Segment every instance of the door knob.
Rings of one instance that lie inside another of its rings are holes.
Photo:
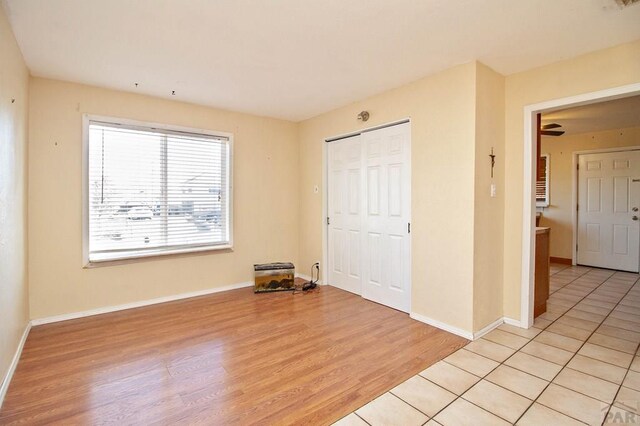
[[[638,210],[638,207],[634,207],[633,206],[632,211],[637,212],[638,212],[639,208]]]
[[[638,216],[634,216],[636,215],[632,216],[632,220],[637,221],[639,220]]]

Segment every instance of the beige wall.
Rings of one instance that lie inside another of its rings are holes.
[[[504,180],[504,77],[482,64],[478,63],[476,77],[476,130],[475,159],[474,262],[474,283],[473,302],[474,332],[503,317],[503,283],[502,278],[503,260]],[[491,177],[490,156],[492,147],[495,157],[495,164],[493,178]],[[496,197],[490,197],[490,189],[492,182],[496,187]]]
[[[28,307],[27,250],[27,130],[28,94],[29,74],[11,30],[4,11],[0,5],[0,382],[3,381],[29,319]]]
[[[29,106],[29,269],[31,318],[38,318],[250,281],[252,263],[275,260],[292,260],[304,274],[313,262],[322,260],[322,159],[324,138],[410,117],[412,121],[412,312],[466,331],[476,331],[501,316],[519,319],[520,293],[523,166],[523,109],[526,105],[640,81],[640,41],[583,56],[504,78],[478,62],[464,64],[297,124],[75,84],[36,78],[31,80]],[[235,135],[234,184],[235,251],[156,259],[91,269],[82,269],[81,220],[81,114],[89,113],[231,132]],[[497,158],[495,173],[498,197],[489,198],[489,151],[493,145]],[[367,109],[373,117],[366,123],[357,122],[356,114]],[[260,209],[268,204],[272,208],[263,215]],[[321,188],[319,194],[313,192],[314,184]],[[272,173],[262,173],[266,166]]]
[[[435,75],[330,112],[300,123],[300,264],[306,266],[322,258],[322,234],[323,230],[322,203],[322,190],[318,195],[313,192],[314,185],[322,186],[322,168],[323,140],[330,137],[410,117],[412,137],[412,311],[428,317],[468,331],[472,330],[474,199],[475,139],[475,88],[476,66],[474,62],[456,67]],[[371,117],[367,123],[357,122],[356,115],[363,110],[370,111]]]
[[[30,236],[31,316],[37,318],[126,303],[251,280],[251,263],[277,259],[294,260],[302,273],[316,260],[322,260],[322,192],[314,194],[313,185],[322,186],[322,141],[328,137],[363,127],[355,118],[359,110],[368,109],[372,115],[367,127],[408,117],[412,118],[413,182],[412,232],[413,268],[413,311],[468,331],[473,331],[474,227],[476,132],[490,132],[495,123],[494,116],[476,126],[476,108],[486,104],[495,109],[495,95],[501,91],[497,74],[472,62],[296,125],[291,123],[238,114],[69,83],[36,78],[31,81]],[[186,256],[90,269],[81,268],[81,115],[89,113],[226,131],[235,133],[235,252],[197,256]],[[489,273],[501,261],[499,255],[479,277],[500,287],[500,281]],[[267,180],[259,171],[266,158],[278,172]],[[278,210],[256,216],[256,207],[272,201]],[[476,99],[476,80],[486,80],[486,94]],[[482,167],[488,172],[488,150],[482,147]],[[495,240],[501,234],[489,228],[487,232]],[[56,226],[50,227],[51,210],[55,212]],[[482,197],[486,203],[495,204],[501,200]],[[494,215],[495,209],[488,205],[487,213]],[[492,315],[497,312],[492,305],[488,311]],[[487,147],[495,142],[487,137]],[[488,187],[481,192],[488,195]]]
[[[543,214],[541,225],[551,227],[551,242],[550,246],[551,256],[571,259],[573,252],[573,227],[572,218],[573,208],[572,204],[573,184],[573,152],[578,151],[630,146],[640,146],[640,127],[621,129],[571,135],[566,135],[562,137],[543,137],[541,152],[550,156],[550,205],[542,210]]]
[[[300,124],[301,201],[300,256],[303,265],[322,258],[322,197],[312,192],[313,185],[321,185],[322,139],[364,127],[354,119],[359,110],[369,110],[373,117],[366,127],[410,116],[412,120],[413,154],[412,205],[413,294],[412,311],[462,329],[476,331],[500,315],[515,319],[520,319],[520,290],[521,282],[524,107],[530,104],[640,82],[640,40],[506,77],[504,81],[481,64],[463,65],[305,121]],[[497,199],[485,199],[489,190],[483,164],[491,146],[495,147],[498,161],[496,169]],[[500,128],[504,119],[504,151],[501,151]],[[491,304],[500,300],[501,291],[503,308]],[[504,105],[500,100],[500,91],[504,90]],[[502,107],[505,111],[502,120],[499,112]],[[498,137],[493,143],[490,139],[494,134]]]
[[[183,103],[52,80],[33,78],[30,85],[29,202],[29,242],[30,306],[33,319],[218,287],[253,280],[252,263],[280,260],[298,262],[298,148],[296,123],[229,112]],[[165,257],[119,265],[82,269],[81,187],[82,113],[87,113],[229,132],[234,134],[234,250],[230,252],[210,252],[206,254]]]
[[[520,318],[520,297],[522,262],[522,239],[523,169],[524,107],[541,102],[605,89],[640,82],[640,40],[532,70],[508,76],[506,80],[505,109],[505,174],[504,267],[504,311],[506,316],[513,318]]]

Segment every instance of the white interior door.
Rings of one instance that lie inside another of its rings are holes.
[[[624,151],[618,152],[579,155],[578,184],[578,207],[577,264],[635,272],[638,272],[640,252],[640,221],[638,221],[640,204],[640,151]]]
[[[362,152],[360,135],[328,143],[328,204],[329,222],[328,226],[329,268],[329,283],[337,287],[361,295],[362,270],[361,259],[362,238],[361,234],[362,218]]]
[[[354,293],[381,304],[406,312],[411,310],[411,268],[410,237],[411,181],[410,124],[406,123],[366,132],[359,135],[328,143],[328,256],[329,284]]]
[[[363,297],[408,313],[411,307],[410,280],[410,193],[411,187],[410,158],[410,124],[406,123],[361,134],[365,167],[365,192],[366,196],[365,213],[362,230],[364,238],[363,255],[364,260],[363,277]]]

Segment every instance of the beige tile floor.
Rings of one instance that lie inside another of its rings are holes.
[[[487,425],[516,424],[521,425],[640,424],[640,283],[638,274],[634,274],[593,268],[551,265],[550,296],[546,313],[538,317],[531,329],[526,330],[504,324],[377,398],[340,420],[335,425]]]

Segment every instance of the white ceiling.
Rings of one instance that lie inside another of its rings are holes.
[[[560,110],[542,115],[542,124],[556,123],[561,125],[562,128],[552,130],[564,130],[566,135],[595,132],[633,127],[640,127],[640,96],[633,96],[624,98]]]
[[[640,38],[640,4],[622,8],[612,0],[143,0],[2,0],[28,66],[34,75],[165,97],[227,109],[298,121],[462,63],[477,59],[505,75]]]

